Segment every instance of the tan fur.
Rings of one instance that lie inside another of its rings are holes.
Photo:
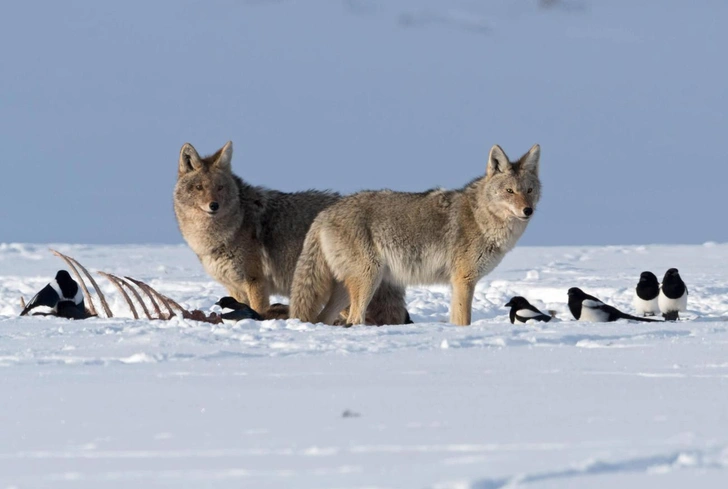
[[[289,308],[286,304],[275,303],[268,308],[266,312],[261,314],[262,317],[267,320],[272,319],[289,319]]]
[[[291,316],[306,321],[331,321],[332,310],[342,305],[347,297],[351,302],[347,323],[362,324],[375,291],[418,284],[451,283],[453,289],[450,321],[459,325],[470,325],[473,294],[477,281],[493,270],[522,235],[530,218],[527,207],[533,211],[540,197],[538,170],[540,149],[537,144],[517,162],[511,163],[498,145],[491,148],[486,175],[458,190],[448,191],[439,189],[420,193],[393,192],[388,190],[361,192],[345,198],[321,212],[315,220],[306,238],[293,281],[291,300]]]
[[[308,229],[318,213],[341,198],[337,193],[314,191],[287,193],[249,185],[231,172],[232,142],[228,143],[212,155],[202,159],[191,144],[183,145],[180,152],[177,183],[174,192],[174,208],[181,233],[208,273],[226,287],[231,296],[265,315],[269,307],[270,294],[289,296],[294,272]],[[375,324],[399,324],[404,322],[407,314],[404,304],[404,288],[389,287],[378,291],[369,311]],[[212,214],[210,205],[213,201],[219,205],[218,210]],[[282,314],[279,308],[276,318]]]

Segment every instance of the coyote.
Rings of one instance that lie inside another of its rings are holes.
[[[418,284],[451,283],[453,288],[450,321],[458,325],[470,325],[472,300],[476,282],[495,268],[524,232],[540,196],[538,171],[540,147],[535,145],[515,163],[511,163],[502,149],[496,144],[490,151],[486,174],[458,190],[447,191],[440,189],[417,193],[394,192],[389,190],[360,192],[344,198],[321,212],[314,221],[306,237],[294,276],[291,297],[291,316],[308,322],[319,321],[330,323],[346,305],[350,304],[347,324],[363,324],[366,310],[376,288],[382,283],[401,287]]]
[[[250,185],[231,172],[232,143],[228,142],[213,155],[202,158],[191,144],[184,144],[180,152],[177,183],[174,192],[174,208],[180,230],[185,240],[196,254],[207,272],[224,286],[235,299],[248,305],[265,316],[269,306],[270,294],[289,296],[294,270],[307,232],[318,212],[341,199],[338,193],[311,190],[302,192],[287,193]],[[403,287],[386,285],[378,290],[368,313],[370,321],[375,324],[402,324],[408,317],[405,307]]]

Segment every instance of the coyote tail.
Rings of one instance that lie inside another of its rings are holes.
[[[314,221],[305,239],[302,251],[297,263],[293,280],[290,301],[290,318],[297,318],[302,321],[316,323],[322,308],[331,296],[334,279],[332,271],[326,261],[321,248],[320,227]]]

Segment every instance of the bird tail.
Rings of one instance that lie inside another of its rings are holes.
[[[635,321],[644,322],[665,322],[663,321],[658,319],[654,319],[645,317],[641,317],[630,315],[625,313],[621,313],[621,318],[624,319]]]

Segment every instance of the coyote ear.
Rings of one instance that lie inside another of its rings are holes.
[[[490,150],[487,168],[487,175],[493,175],[496,173],[509,172],[511,166],[507,156],[501,147],[496,144]]]
[[[202,167],[201,159],[198,153],[190,143],[185,143],[180,150],[178,174],[181,176],[187,173],[198,170]]]
[[[535,144],[525,155],[521,157],[520,161],[520,165],[521,171],[529,171],[534,174],[538,175],[539,164],[540,156],[540,144]]]
[[[228,141],[213,157],[213,166],[225,171],[231,171],[232,150],[232,141]]]

